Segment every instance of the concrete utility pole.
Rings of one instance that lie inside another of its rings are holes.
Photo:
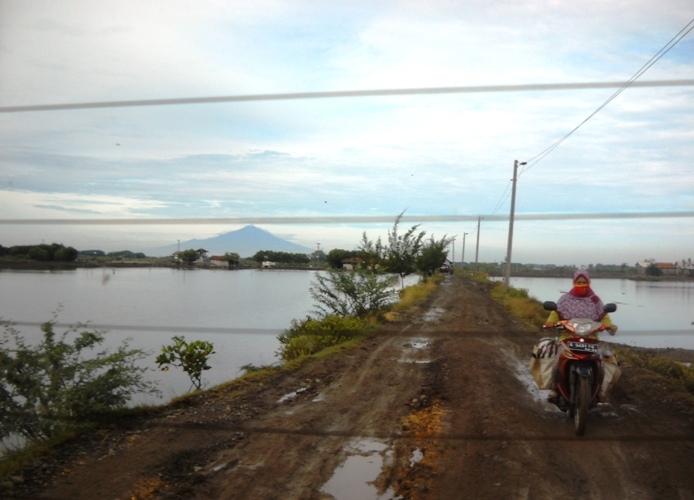
[[[510,279],[511,262],[512,254],[512,246],[513,232],[515,207],[517,176],[517,170],[519,165],[526,165],[526,162],[519,163],[518,160],[514,160],[514,166],[512,182],[512,195],[510,213],[508,242],[506,260],[506,265],[504,275],[504,291],[508,291]]]
[[[476,265],[478,262],[479,246],[480,234],[480,230],[481,216],[478,216],[477,233],[476,245],[475,260]]]
[[[464,267],[465,260],[464,262],[465,249],[465,245],[466,235],[469,233],[464,233],[463,236],[463,241],[462,254],[461,263],[463,267]]]

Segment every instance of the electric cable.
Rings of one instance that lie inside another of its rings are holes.
[[[635,80],[639,78],[643,74],[676,45],[688,34],[694,29],[694,18],[693,18],[662,48],[614,93],[584,120],[561,138],[543,151],[527,161],[525,167],[521,169],[518,175],[520,176],[542,160],[553,151],[587,122],[629,87],[639,86]]]

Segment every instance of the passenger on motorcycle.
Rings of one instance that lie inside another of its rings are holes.
[[[560,320],[575,318],[585,318],[602,323],[608,329],[610,334],[614,335],[618,328],[611,320],[608,314],[603,311],[604,304],[590,287],[590,276],[587,270],[579,269],[573,275],[573,287],[571,291],[561,296],[557,303],[557,311],[552,311],[545,322],[545,327],[552,327]],[[558,369],[556,365],[552,371],[552,386],[548,398],[550,402],[555,402],[558,396],[556,389],[558,377]],[[603,402],[607,402],[607,396],[605,390],[601,389],[600,398]],[[568,332],[562,335],[561,340],[570,335]]]

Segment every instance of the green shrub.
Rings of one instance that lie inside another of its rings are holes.
[[[313,354],[331,346],[342,343],[369,329],[370,325],[367,321],[356,317],[343,317],[331,315],[319,320],[307,317],[303,320],[292,320],[290,328],[279,335],[278,339],[282,345],[277,354],[282,360],[287,361],[303,356]]]
[[[395,296],[395,292],[392,288],[392,276],[381,275],[367,271],[361,270],[348,271],[331,269],[325,274],[316,274],[316,281],[312,283],[309,289],[311,296],[316,302],[316,312],[324,317],[332,315],[344,317],[363,317],[380,314],[391,305]]]
[[[137,366],[137,362],[150,354],[138,349],[129,349],[127,339],[113,354],[106,351],[93,352],[105,340],[101,331],[80,331],[84,326],[71,327],[61,335],[54,334],[54,321],[42,324],[43,339],[38,345],[28,345],[21,333],[10,325],[5,326],[0,343],[0,439],[15,435],[19,435],[34,443],[44,441],[78,428],[91,416],[125,407],[135,392],[158,393],[153,383],[144,381],[143,374],[147,369]]]
[[[191,381],[191,389],[201,390],[202,384],[201,377],[203,371],[211,368],[207,362],[210,355],[214,353],[214,345],[205,341],[195,341],[188,343],[183,336],[174,336],[172,345],[162,347],[162,352],[157,356],[156,361],[160,368],[164,371],[168,371],[168,365],[173,365],[181,368],[188,374]]]

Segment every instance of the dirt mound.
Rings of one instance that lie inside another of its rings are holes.
[[[527,367],[531,348],[540,335],[526,332],[489,297],[487,287],[457,276],[448,276],[430,302],[387,327],[360,346],[331,357],[308,363],[297,371],[204,393],[160,415],[118,426],[70,446],[16,478],[5,490],[5,496],[52,499],[103,498],[308,498],[550,498],[563,497],[624,498],[692,498],[694,494],[694,406],[690,398],[626,365],[611,404],[592,411],[585,437],[576,437],[566,416],[543,401],[546,393],[536,390]]]

